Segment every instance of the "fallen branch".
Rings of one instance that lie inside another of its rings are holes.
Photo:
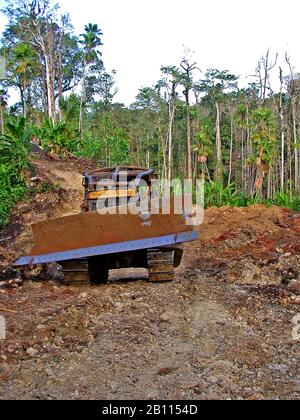
[[[11,310],[7,308],[2,307],[1,306],[0,311],[10,312],[8,313],[18,314],[18,312],[13,310]]]

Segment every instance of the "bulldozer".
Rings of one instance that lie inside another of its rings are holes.
[[[153,169],[121,165],[114,167],[103,168],[93,172],[83,174],[84,197],[79,214],[39,223],[32,226],[34,242],[34,246],[29,255],[21,258],[14,264],[18,266],[30,266],[55,262],[61,265],[65,284],[71,286],[94,285],[104,284],[109,281],[109,270],[128,268],[146,268],[149,273],[149,282],[166,282],[173,281],[175,277],[175,270],[181,263],[183,252],[182,243],[196,240],[198,236],[194,229],[187,225],[184,214],[176,214],[172,209],[170,214],[165,214],[159,207],[153,214],[139,206],[142,194],[151,200],[153,196],[153,184],[158,178]],[[132,201],[135,205],[135,212],[128,211]]]

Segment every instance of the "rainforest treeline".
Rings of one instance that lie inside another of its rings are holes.
[[[163,178],[179,178],[206,179],[206,205],[245,205],[262,202],[300,209],[300,140],[300,75],[294,72],[292,60],[286,53],[283,67],[278,64],[278,56],[269,51],[260,59],[250,84],[242,88],[239,77],[226,70],[211,68],[204,72],[200,72],[201,63],[197,63],[187,51],[181,62],[161,66],[161,79],[151,86],[140,89],[133,104],[126,106],[114,100],[118,91],[115,80],[116,71],[107,72],[102,54],[103,34],[98,24],[87,23],[80,35],[75,34],[69,14],[63,14],[58,5],[49,0],[8,0],[3,12],[7,18],[7,25],[2,30],[0,54],[2,64],[0,94],[0,226],[6,223],[11,206],[28,192],[24,172],[30,168],[29,153],[32,142],[37,143],[48,153],[64,157],[71,155],[92,159],[100,166],[110,166],[123,163],[154,167]],[[20,100],[12,106],[7,106],[12,92]]]

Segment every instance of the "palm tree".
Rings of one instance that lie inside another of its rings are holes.
[[[103,45],[100,37],[103,35],[97,24],[93,24],[89,23],[89,24],[85,26],[85,33],[81,34],[82,40],[81,38],[80,43],[83,45],[85,58],[86,63],[89,64],[93,62],[96,58],[97,56],[102,54],[96,49],[99,47]]]
[[[38,74],[38,66],[36,54],[32,47],[24,43],[16,46],[13,52],[13,59],[16,64],[15,71],[19,78],[21,86],[21,93],[23,108],[23,115],[25,119],[27,117],[28,109],[30,105],[30,82],[34,76]]]
[[[80,42],[83,46],[83,55],[84,67],[82,85],[82,91],[80,103],[79,128],[79,132],[82,133],[83,113],[83,108],[85,93],[85,84],[89,66],[97,60],[101,53],[97,48],[103,45],[100,37],[103,35],[100,29],[97,24],[93,24],[89,23],[89,24],[85,26],[85,33],[81,34],[81,38]]]
[[[263,198],[263,188],[265,177],[268,172],[272,167],[275,158],[277,137],[276,134],[276,121],[271,110],[264,107],[262,107],[255,110],[252,115],[253,132],[251,138],[254,150],[254,155],[249,157],[256,163],[256,176],[254,188],[257,198]],[[267,198],[269,198],[269,190],[268,194]]]

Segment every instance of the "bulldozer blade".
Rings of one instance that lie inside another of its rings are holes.
[[[199,235],[186,225],[184,217],[180,215],[166,215],[162,214],[150,215],[114,214],[101,215],[96,212],[92,213],[84,213],[40,223],[33,225],[34,246],[29,256],[21,258],[15,262],[15,266],[31,265],[71,260],[96,256],[168,246],[196,240]]]

